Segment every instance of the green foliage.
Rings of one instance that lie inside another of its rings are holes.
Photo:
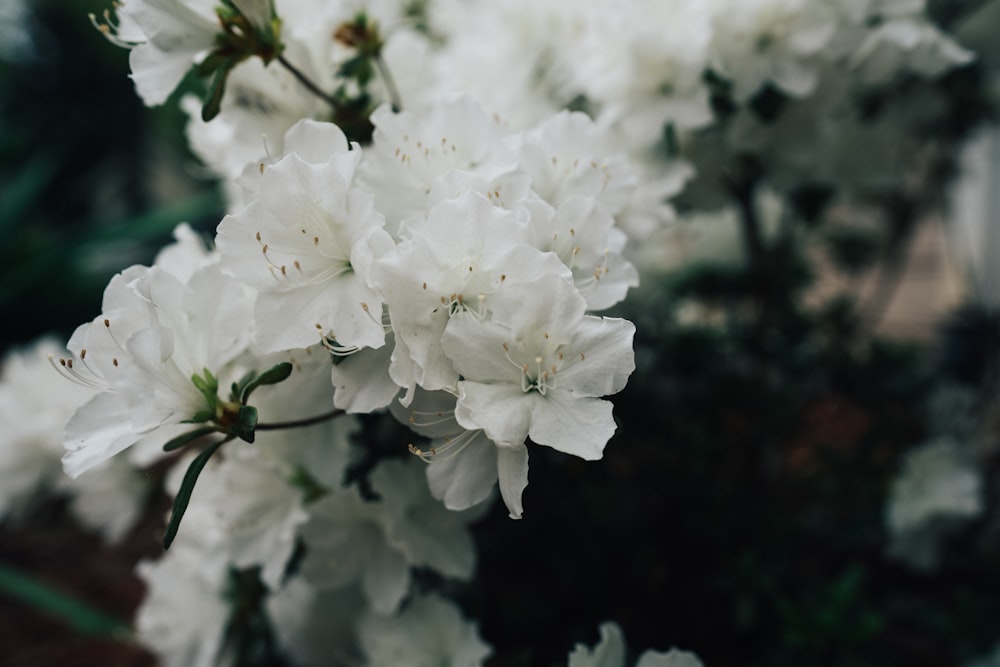
[[[234,438],[230,437],[218,441],[208,446],[193,459],[187,470],[174,500],[173,506],[163,538],[163,549],[168,549],[174,540],[196,484],[198,478],[211,456],[224,444]]]

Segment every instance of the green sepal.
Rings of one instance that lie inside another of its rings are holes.
[[[375,73],[371,57],[364,53],[360,53],[344,62],[338,70],[338,75],[344,78],[356,80],[361,87],[365,87],[373,78]]]
[[[255,438],[255,431],[258,420],[258,413],[255,407],[247,405],[240,405],[238,413],[238,430],[237,434],[239,438],[249,443],[253,443]]]
[[[242,376],[239,381],[232,383],[231,390],[230,400],[234,402],[241,403],[246,402],[240,397],[242,397],[247,387],[256,377],[256,372],[251,370]]]
[[[194,385],[203,393],[207,392],[214,396],[217,392],[218,388],[218,380],[207,368],[203,370],[203,377],[195,374],[191,378]]]
[[[225,60],[223,65],[216,71],[214,79],[210,85],[209,94],[203,106],[201,115],[204,122],[209,122],[219,114],[221,107],[221,102],[224,96],[226,83],[230,72],[236,63],[232,57]]]
[[[255,378],[251,377],[244,387],[240,399],[240,403],[246,403],[254,390],[260,386],[280,383],[289,377],[293,369],[292,363],[287,362],[282,362],[267,370]]]
[[[181,421],[184,423],[192,423],[190,424],[204,423],[213,420],[216,414],[214,410],[203,409],[197,412],[189,419]]]
[[[225,443],[233,439],[230,437],[212,444],[195,457],[185,474],[179,490],[175,497],[172,511],[163,538],[163,546],[165,550],[169,549],[177,533],[182,518],[188,505],[197,479],[211,456]]]
[[[163,451],[168,452],[176,450],[201,437],[218,431],[214,426],[206,426],[176,437],[167,442],[163,447]]]

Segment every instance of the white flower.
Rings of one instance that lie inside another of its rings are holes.
[[[626,648],[622,631],[616,623],[610,621],[602,624],[599,629],[601,637],[597,645],[592,650],[581,644],[576,645],[568,657],[567,667],[625,667]],[[691,652],[672,649],[667,652],[647,651],[642,654],[635,667],[702,667],[702,662]]]
[[[180,548],[176,546],[157,562],[143,561],[136,568],[148,591],[136,614],[135,621],[137,639],[155,653],[165,667],[217,667],[224,629],[231,610],[224,593],[224,571],[207,567],[203,554],[196,549]]]
[[[362,649],[370,665],[391,665],[395,667],[426,667],[432,665],[447,665],[451,667],[478,667],[492,653],[492,649],[482,641],[474,623],[465,621],[455,605],[435,595],[428,595],[413,600],[395,618],[368,614],[361,619],[358,632]]]
[[[378,293],[368,285],[368,274],[373,260],[395,245],[383,228],[383,219],[373,207],[371,195],[352,186],[354,168],[360,156],[360,149],[349,150],[346,138],[335,125],[303,120],[289,131],[284,142],[290,153],[278,162],[265,167],[254,185],[256,190],[248,206],[237,214],[227,216],[218,227],[217,243],[227,269],[259,291],[255,306],[256,342],[267,352],[306,347],[322,338],[334,340],[341,349],[382,346],[385,332],[381,323],[382,301]]]
[[[137,92],[147,106],[162,105],[191,68],[213,45],[215,37],[220,30],[214,10],[216,2],[210,0],[124,0],[116,9],[118,24],[100,27],[111,42],[131,48],[129,63]]]
[[[65,354],[65,350],[52,339],[42,338],[26,348],[12,350],[5,355],[0,370],[0,484],[0,519],[21,512],[36,494],[54,484],[63,476],[59,460],[62,454],[62,429],[75,409],[94,396],[92,389],[66,382],[52,369],[48,357]]]
[[[917,529],[937,517],[959,519],[976,517],[982,510],[981,486],[982,482],[980,473],[965,457],[955,442],[945,439],[931,442],[908,453],[899,476],[893,482],[887,518],[890,528],[895,532],[903,532]]]
[[[902,469],[892,484],[889,501],[886,510],[886,519],[891,536],[890,553],[920,568],[930,568],[935,564],[942,537],[967,521],[979,515],[983,511],[982,474],[953,440],[945,438],[931,441],[907,453]]]
[[[484,317],[494,295],[511,285],[549,273],[565,276],[569,271],[555,255],[542,252],[520,240],[521,232],[514,213],[491,205],[484,196],[468,191],[457,199],[443,201],[432,209],[419,234],[403,242],[376,262],[372,280],[383,294],[388,307],[396,345],[390,372],[400,386],[412,389],[417,384],[428,390],[454,388],[458,377],[441,344],[441,335],[450,319],[457,313],[471,312],[474,317]]]
[[[447,509],[457,511],[464,510],[479,504],[488,499],[495,484],[499,485],[500,492],[512,518],[521,518],[523,511],[521,497],[528,480],[528,447],[497,447],[481,430],[467,431],[455,421],[454,412],[457,397],[444,391],[429,392],[418,388],[411,404],[407,408],[396,402],[389,407],[396,417],[419,434],[431,438],[430,444],[425,450],[412,446],[411,452],[427,463],[427,479],[432,495],[443,502]]]
[[[383,500],[368,502],[362,500],[355,489],[335,489],[309,507],[310,519],[300,532],[308,550],[301,571],[304,579],[321,588],[343,588],[358,582],[373,608],[383,614],[394,613],[409,590],[411,581],[410,566],[427,566],[446,576],[463,579],[470,577],[474,566],[474,547],[465,525],[474,515],[449,512],[431,497],[419,466],[385,460],[372,474],[373,488]]]
[[[281,590],[273,592],[266,600],[267,614],[283,651],[294,660],[295,665],[303,667],[326,667],[330,665],[346,665],[361,664],[356,627],[358,620],[367,610],[365,597],[356,585],[340,589],[322,589],[312,586],[301,577],[293,577]]]
[[[106,461],[88,474],[72,479],[65,476],[61,477],[59,486],[71,495],[69,509],[73,516],[83,524],[99,532],[107,543],[118,543],[143,515],[144,503],[151,489],[147,476],[124,458],[118,457]]]
[[[428,202],[459,196],[453,185],[444,189],[439,179],[455,172],[473,175],[483,184],[484,194],[494,192],[515,169],[516,159],[506,140],[510,133],[497,118],[488,114],[477,102],[466,96],[451,96],[424,110],[395,112],[386,104],[372,112],[370,119],[375,126],[371,147],[366,151],[361,170],[365,182],[375,194],[377,209],[386,216],[388,230],[396,236],[406,220],[423,218],[431,207]]]
[[[455,412],[458,422],[468,430],[481,429],[500,447],[517,447],[527,439],[588,460],[599,459],[615,429],[611,403],[600,398],[621,391],[634,368],[632,342],[635,326],[622,319],[585,316],[586,302],[568,282],[550,274],[527,284],[510,286],[493,305],[493,321],[482,321],[470,316],[452,318],[441,340],[462,379],[458,384],[459,400]]]
[[[141,440],[152,440],[161,445],[185,427],[185,423],[207,408],[206,399],[191,380],[194,375],[202,376],[207,369],[217,376],[228,370],[235,372],[231,364],[244,352],[250,340],[251,296],[246,288],[220,273],[213,263],[194,273],[186,285],[161,267],[133,267],[113,277],[105,292],[101,316],[77,329],[67,346],[75,357],[60,360],[61,368],[72,378],[100,392],[77,411],[66,426],[64,469],[72,478]],[[231,378],[226,376],[220,386],[227,387]]]
[[[837,28],[836,17],[831,7],[823,0],[719,0],[713,5],[712,65],[733,84],[733,96],[739,101],[747,100],[766,83],[770,83],[789,95],[800,97],[813,92],[817,82],[816,58],[833,36]]]
[[[384,460],[372,473],[370,479],[373,490],[380,495],[385,512],[385,531],[388,542],[401,551],[410,565],[432,568],[446,577],[464,580],[471,578],[475,568],[475,547],[470,534],[464,527],[478,512],[450,512],[431,496],[420,464],[416,461]]]

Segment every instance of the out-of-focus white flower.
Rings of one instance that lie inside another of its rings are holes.
[[[94,396],[92,389],[64,381],[51,367],[48,357],[65,355],[65,350],[52,339],[42,338],[28,347],[11,351],[4,357],[0,373],[0,496],[0,519],[18,512],[35,494],[56,484],[61,477],[62,430],[75,409]]]
[[[269,619],[283,651],[294,660],[295,665],[303,667],[326,667],[330,665],[342,665],[361,664],[361,655],[356,628],[358,621],[368,609],[365,596],[357,585],[339,589],[317,588],[300,577],[294,577],[281,589],[268,596],[266,606]]]
[[[144,501],[150,490],[150,484],[147,478],[125,458],[117,457],[104,462],[89,474],[75,478],[61,477],[59,486],[71,495],[69,507],[71,514],[83,524],[99,532],[108,543],[118,543],[143,515]]]
[[[713,4],[713,26],[711,48],[711,61],[714,68],[731,83],[733,96],[740,101],[747,100],[764,85],[769,83],[791,96],[804,96],[814,91],[817,80],[816,60],[837,29],[837,18],[829,4],[821,0],[716,0]]]
[[[135,624],[138,640],[153,651],[165,667],[218,667],[224,631],[231,610],[224,593],[225,580],[224,571],[210,566],[200,551],[181,544],[176,545],[157,562],[143,561],[136,568],[147,589],[146,596],[136,613]]]
[[[112,43],[130,48],[130,67],[137,92],[147,106],[157,106],[163,104],[193,65],[197,62],[212,48],[216,34],[220,32],[219,23],[214,11],[216,3],[212,0],[124,0],[116,8],[117,22],[98,25]]]
[[[424,667],[430,665],[447,665],[451,667],[477,667],[492,654],[492,649],[479,637],[476,624],[465,620],[455,605],[436,595],[427,595],[413,600],[394,618],[369,613],[360,620],[358,632],[362,649],[370,665],[391,665],[395,667]]]
[[[322,588],[339,589],[359,582],[372,608],[383,614],[393,613],[410,589],[410,566],[426,566],[452,578],[466,579],[471,576],[474,565],[474,546],[464,524],[476,515],[451,513],[431,497],[419,465],[385,461],[372,474],[373,489],[383,497],[381,501],[366,502],[352,489],[336,489],[309,507],[310,519],[300,532],[309,548],[302,565],[302,576],[312,585]]]
[[[893,482],[886,511],[886,518],[891,537],[890,553],[918,567],[929,568],[936,563],[940,539],[950,531],[980,514],[983,508],[981,473],[958,444],[947,438],[931,441],[908,452],[900,472]]]
[[[601,637],[599,642],[591,650],[582,644],[576,645],[569,655],[567,667],[625,667],[626,648],[622,631],[616,623],[609,621],[602,624],[599,629]],[[666,652],[648,650],[641,655],[635,667],[702,667],[702,663],[694,653],[674,648]]]

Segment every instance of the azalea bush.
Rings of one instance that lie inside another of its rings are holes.
[[[30,255],[12,252],[10,305],[57,303],[40,285],[93,300],[11,332],[0,387],[5,433],[0,445],[0,510],[15,538],[48,503],[112,543],[142,543],[134,572],[145,588],[127,635],[164,665],[540,665],[599,666],[993,664],[997,610],[995,476],[996,321],[988,283],[919,347],[886,341],[879,330],[917,233],[942,215],[975,240],[967,262],[970,285],[991,265],[992,208],[967,204],[992,187],[987,135],[997,80],[983,27],[1000,18],[995,2],[927,3],[917,0],[730,0],[615,3],[337,2],[262,0],[127,0],[91,13],[81,49],[105,54],[151,112],[115,139],[127,156],[109,174],[155,169],[155,177],[101,198],[80,189],[90,223],[67,229],[65,202],[43,194],[81,177],[58,169],[70,151],[31,151],[12,134],[3,143],[7,224]],[[23,23],[28,40],[8,57],[8,77],[44,76],[46,27]],[[3,98],[12,128],[49,127]],[[43,269],[66,259],[80,278],[52,283]],[[949,184],[961,177],[971,190],[957,203]]]

